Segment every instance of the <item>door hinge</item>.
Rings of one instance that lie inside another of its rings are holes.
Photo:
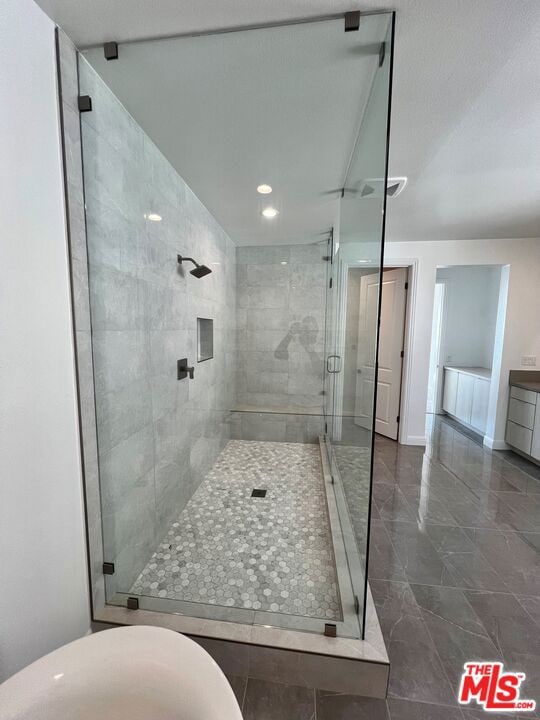
[[[335,480],[333,475],[331,475],[331,484],[333,485],[335,484]]]
[[[407,281],[405,284],[405,290],[408,290],[409,287],[409,283]]]
[[[360,22],[360,11],[351,11],[344,14],[344,31],[346,32],[355,31],[359,30]]]
[[[331,289],[333,285],[333,280],[334,279],[330,278],[329,283],[329,288]]]
[[[405,353],[404,350],[401,350],[400,357],[403,358]]]
[[[396,420],[399,424],[400,420],[400,416],[398,415],[396,419]]]
[[[80,112],[87,112],[92,111],[92,98],[88,95],[82,95],[78,97],[78,108]]]
[[[324,426],[325,430],[325,434],[326,434],[328,430],[326,421]]]
[[[359,600],[357,595],[354,595],[354,604],[355,614],[359,616],[360,606]]]
[[[117,42],[107,42],[103,44],[104,56],[107,61],[114,60],[118,59],[118,46]]]
[[[115,572],[115,567],[114,563],[106,562],[104,562],[102,568],[104,576],[105,575],[113,575]]]

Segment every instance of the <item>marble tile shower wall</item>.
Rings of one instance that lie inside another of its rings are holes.
[[[86,203],[90,295],[105,559],[116,562],[116,590],[127,592],[166,531],[169,522],[182,511],[230,436],[229,413],[235,399],[235,247],[227,235],[84,59],[80,65],[81,93],[92,96],[93,110],[81,115]],[[197,317],[214,319],[214,358],[197,364]],[[212,268],[212,274],[198,280],[177,265],[177,253],[190,256]],[[177,359],[184,357],[195,367],[194,379],[177,380]],[[150,222],[144,215],[159,213],[162,222]]]
[[[234,413],[236,437],[248,439],[315,442],[322,429],[326,272],[326,264],[322,259],[326,247],[324,243],[306,245],[264,246],[238,247],[236,256],[237,266],[237,408],[260,409],[260,413]]]

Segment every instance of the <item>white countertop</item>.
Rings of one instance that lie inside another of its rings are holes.
[[[448,366],[444,365],[444,370],[451,370],[477,377],[481,379],[490,380],[492,372],[491,369],[480,367],[470,367]]]

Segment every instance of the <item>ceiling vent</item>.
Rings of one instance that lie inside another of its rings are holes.
[[[361,198],[381,198],[385,179],[379,178],[361,180],[358,186],[358,192]],[[389,198],[395,198],[403,191],[407,183],[407,177],[388,177],[386,185],[386,193]]]

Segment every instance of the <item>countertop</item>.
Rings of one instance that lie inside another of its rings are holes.
[[[540,371],[510,370],[509,383],[510,385],[535,392],[540,394]]]
[[[444,370],[451,370],[466,374],[483,379],[490,380],[492,374],[491,370],[486,368],[480,367],[464,367],[444,365]]]
[[[540,394],[540,382],[513,381],[510,384],[513,386],[532,391]]]

